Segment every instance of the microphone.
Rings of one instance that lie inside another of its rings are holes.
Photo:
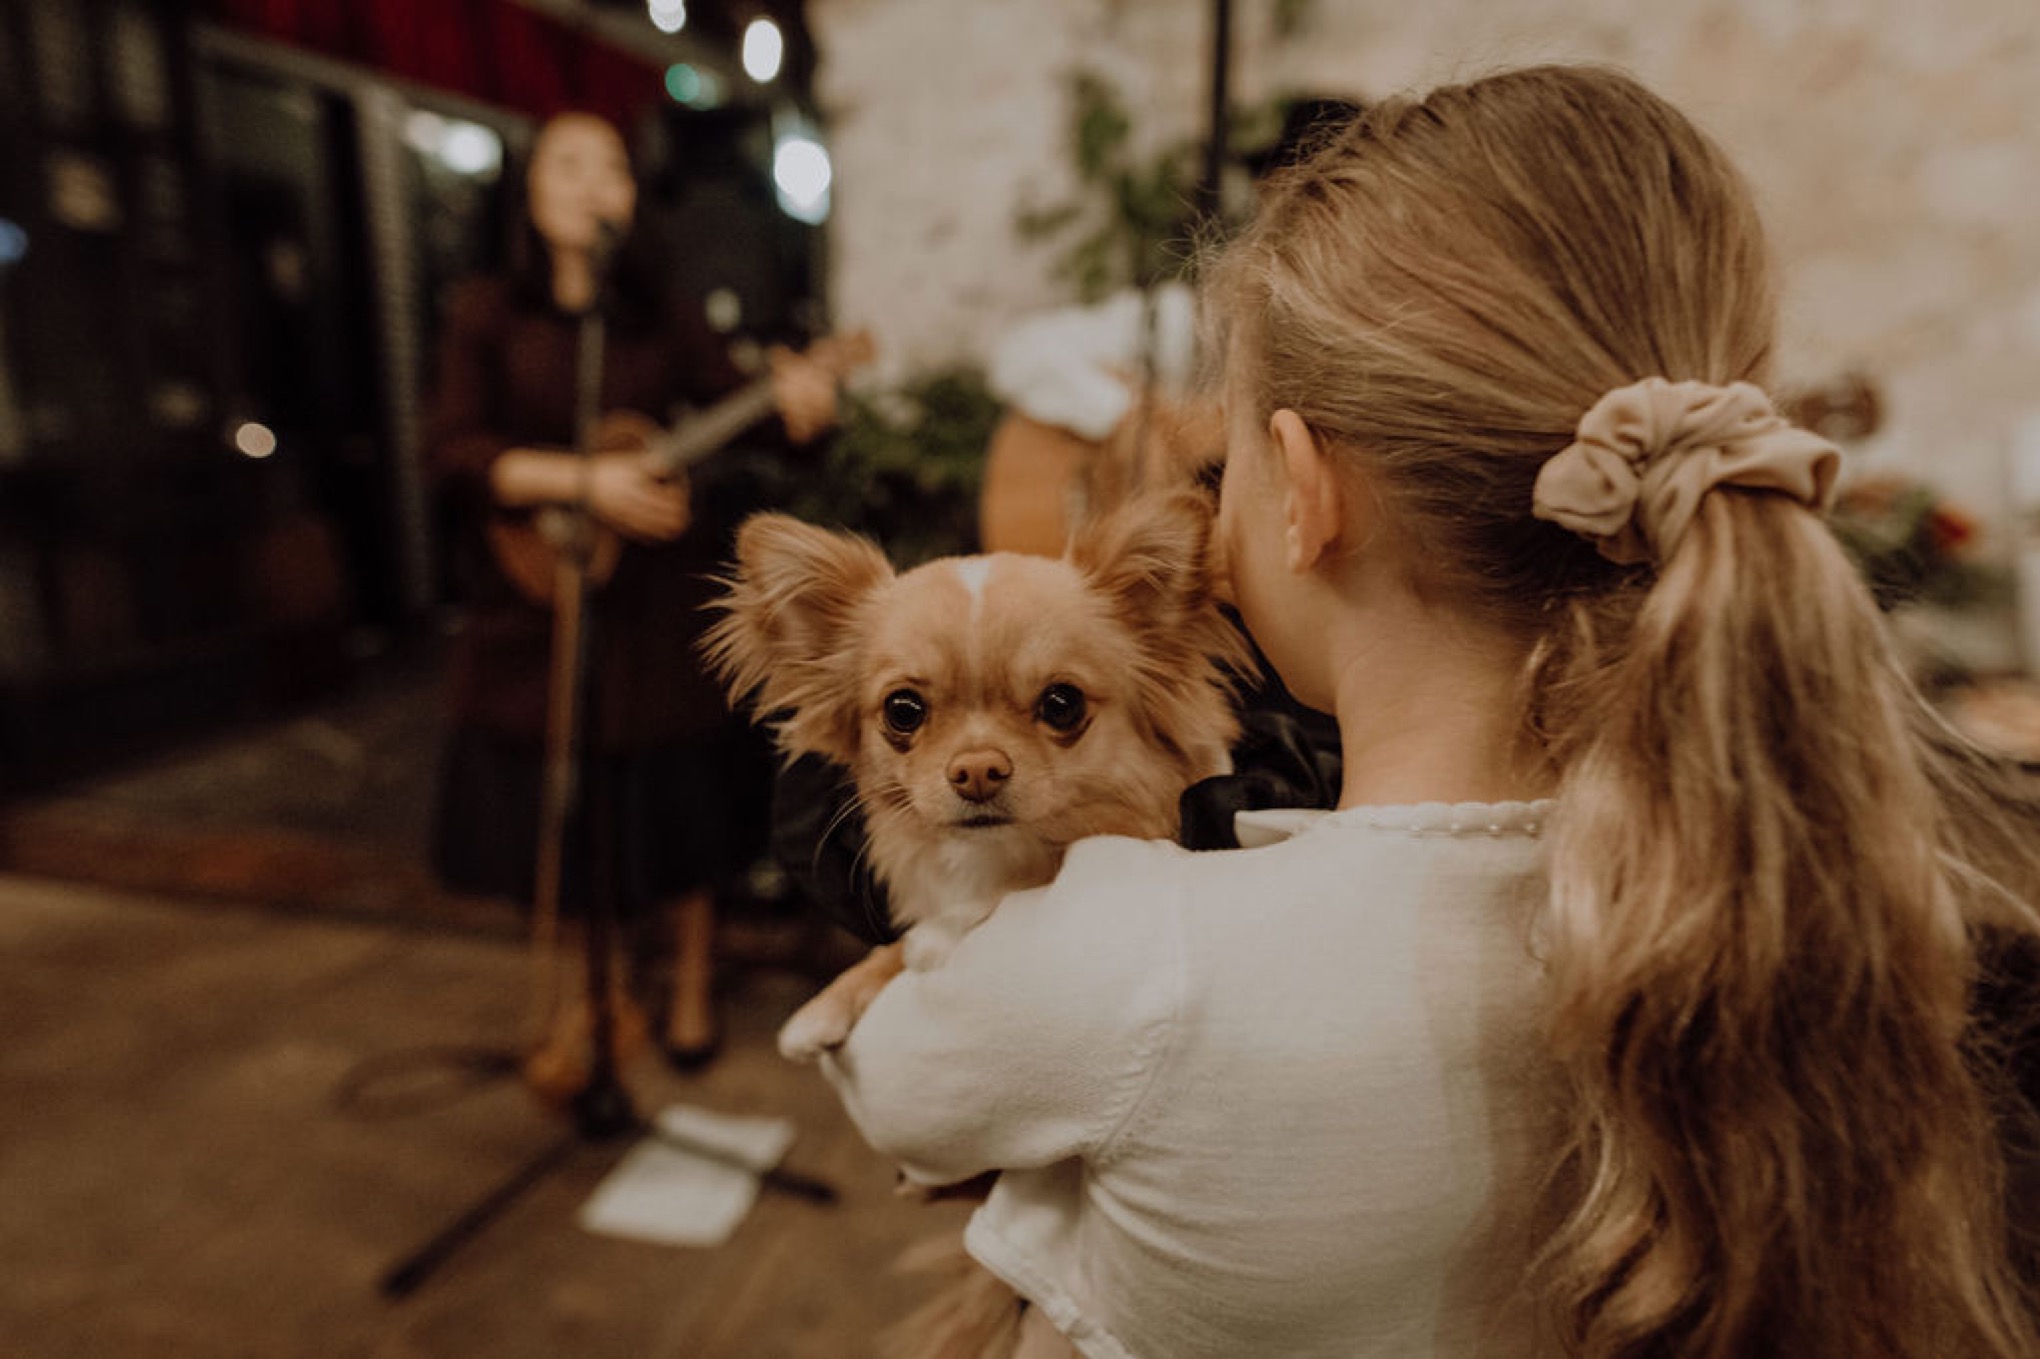
[[[621,245],[625,228],[621,222],[608,218],[598,218],[596,224],[596,241],[590,253],[592,262],[598,273],[605,271],[613,261]]]
[[[590,271],[594,287],[587,309],[592,314],[598,314],[606,309],[610,290],[612,270],[620,251],[625,229],[623,222],[608,218],[597,218],[595,225],[595,239],[588,253]]]

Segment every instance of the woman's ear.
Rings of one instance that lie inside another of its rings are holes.
[[[1339,545],[1347,530],[1347,492],[1329,451],[1294,409],[1277,409],[1270,418],[1270,433],[1284,472],[1285,562],[1290,571],[1300,573],[1314,569]]]

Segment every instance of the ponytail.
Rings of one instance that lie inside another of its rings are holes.
[[[1724,488],[1704,497],[1686,540],[1641,593],[1626,629],[1582,629],[1571,661],[1554,752],[1563,774],[1552,826],[1550,952],[1554,1046],[1573,1083],[1572,1209],[1548,1252],[1572,1340],[1581,1355],[1675,1354],[1727,1359],[1761,1354],[2006,1359],[2040,1353],[2029,1303],[2006,1263],[2003,1167],[1991,1081],[1977,1069],[1970,1001],[1978,978],[1974,907],[2030,929],[2030,907],[1965,856],[1912,689],[1889,657],[1877,611],[1829,530],[1788,498]]]

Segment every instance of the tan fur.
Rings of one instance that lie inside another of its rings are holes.
[[[1192,781],[1226,771],[1237,728],[1228,688],[1249,658],[1242,638],[1216,607],[1209,503],[1189,492],[1143,497],[1083,527],[1062,561],[1008,554],[935,561],[896,575],[871,543],[776,515],[755,516],[739,532],[737,569],[708,642],[711,663],[736,698],[751,697],[787,755],[819,755],[849,768],[868,828],[870,861],[906,937],[874,951],[796,1013],[780,1031],[781,1052],[805,1060],[842,1043],[872,998],[903,968],[932,966],[1008,892],[1048,882],[1072,841],[1089,834],[1172,837],[1181,793]],[[952,1280],[893,1332],[888,1351],[910,1359],[1010,1359],[1021,1345],[1023,1306],[1000,1280],[975,1266],[952,1237],[936,1251]],[[1044,719],[1044,694],[1056,685],[1082,692],[1087,718],[1072,732]],[[887,730],[887,696],[909,689],[925,703],[925,721],[910,734]],[[1056,1347],[1058,1337],[1034,1336],[1033,1353]]]
[[[1011,1359],[1018,1349],[1023,1313],[1018,1298],[996,1277],[976,1264],[964,1249],[960,1236],[952,1233],[922,1241],[904,1253],[895,1266],[903,1272],[925,1274],[942,1280],[930,1299],[880,1337],[880,1351],[891,1359]]]
[[[1209,503],[1187,491],[1145,497],[1085,526],[1062,561],[1009,554],[935,561],[896,575],[871,543],[776,515],[756,516],[739,533],[737,569],[708,642],[710,661],[736,697],[750,696],[788,755],[817,754],[849,768],[868,828],[870,862],[907,937],[903,954],[861,964],[788,1024],[781,1043],[790,1056],[810,1057],[842,1040],[863,1006],[898,966],[931,966],[1006,893],[1050,880],[1070,842],[1089,834],[1172,836],[1184,787],[1227,768],[1236,725],[1228,694],[1230,672],[1244,666],[1244,643],[1217,608],[1210,567]],[[1082,726],[1060,731],[1044,718],[1043,697],[1056,687],[1082,694]],[[887,700],[902,691],[917,695],[926,720],[910,733],[888,729]],[[958,791],[974,766],[999,770],[996,790],[974,799]]]

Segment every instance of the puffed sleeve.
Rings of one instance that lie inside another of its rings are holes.
[[[1033,1168],[1102,1152],[1162,1073],[1175,1029],[1184,968],[1176,871],[1188,854],[1166,843],[1100,837],[1074,846],[1054,885],[1010,896],[935,969],[901,974],[886,987],[824,1070],[867,1141],[923,1184],[954,1184],[990,1170]]]
[[[1065,429],[1096,443],[1108,437],[1133,403],[1134,395],[1130,384],[1138,354],[1139,298],[1133,294],[1124,294],[1097,305],[1048,311],[1023,319],[993,348],[986,375],[993,394],[1032,419]]]
[[[1195,294],[1185,286],[1170,283],[1155,291],[1151,336],[1146,302],[1140,293],[1126,291],[1093,305],[1055,309],[1023,319],[993,348],[986,374],[993,394],[1027,416],[1097,443],[1109,438],[1134,404],[1147,343],[1154,344],[1155,376],[1164,389],[1182,388],[1193,376],[1196,336]]]
[[[435,483],[442,493],[466,505],[485,506],[490,502],[489,475],[493,462],[512,442],[498,431],[494,397],[501,380],[501,349],[506,301],[501,288],[490,280],[476,279],[457,285],[448,295],[437,356],[435,377],[424,429],[425,455]]]

